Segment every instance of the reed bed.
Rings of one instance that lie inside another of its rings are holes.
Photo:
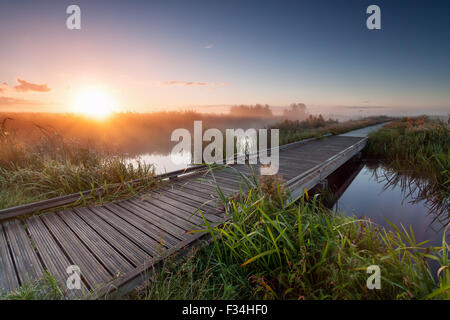
[[[342,122],[332,119],[325,120],[321,115],[315,116],[310,115],[308,118],[302,121],[298,120],[290,121],[292,120],[285,120],[276,124],[271,126],[271,128],[280,128],[280,145],[315,137],[319,137],[329,133],[332,134],[341,134],[352,130],[356,130],[365,127],[385,122],[391,119],[385,116],[380,116]]]
[[[448,216],[448,210],[450,194],[450,133],[449,124],[439,120],[431,120],[425,116],[414,118],[404,118],[390,123],[379,130],[370,134],[368,145],[365,151],[366,157],[379,159],[392,169],[404,173],[417,180],[424,179],[427,181],[427,194],[432,194],[441,207],[446,208]]]
[[[306,191],[299,201],[289,203],[289,197],[281,186],[279,179],[268,181],[249,181],[252,187],[250,191],[231,198],[223,198],[225,207],[231,219],[223,225],[215,228],[209,226],[205,229],[211,236],[213,244],[195,250],[180,262],[174,258],[166,260],[162,268],[153,271],[153,280],[144,288],[132,294],[129,298],[154,299],[450,299],[450,273],[448,257],[449,246],[445,241],[445,233],[441,247],[428,247],[425,242],[417,243],[413,231],[392,225],[392,231],[387,231],[367,219],[359,219],[331,212],[322,205],[318,196],[310,197]],[[366,283],[368,276],[366,270],[369,265],[378,265],[381,270],[381,290],[368,290]],[[427,259],[437,260],[441,266],[436,276],[431,273]],[[268,187],[262,183],[275,184]]]
[[[127,164],[124,157],[114,156],[83,145],[75,140],[68,140],[54,132],[42,129],[43,134],[39,142],[33,145],[27,145],[19,142],[13,132],[7,130],[4,119],[0,128],[0,209],[51,198],[59,196],[103,187],[105,191],[101,199],[86,198],[82,201],[104,201],[129,196],[138,192],[142,189],[151,186],[155,183],[153,166],[142,163],[135,165]],[[139,183],[130,183],[134,180],[139,180]]]

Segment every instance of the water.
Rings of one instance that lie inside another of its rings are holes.
[[[138,161],[146,164],[153,165],[156,174],[162,174],[172,172],[177,170],[184,169],[192,165],[192,154],[188,152],[184,151],[180,153],[164,153],[159,150],[155,150],[155,152],[141,154],[135,157],[130,157],[126,159],[126,163],[130,164],[137,165]],[[246,136],[239,138],[236,144],[238,150],[252,150],[258,146],[256,146],[257,142],[250,138]]]
[[[139,160],[142,163],[150,164],[154,166],[155,172],[157,174],[162,174],[178,170],[188,168],[191,164],[191,155],[188,151],[183,153],[173,154],[148,153],[139,155],[139,156],[126,159],[126,162],[131,164],[136,165]]]
[[[337,198],[333,206],[334,210],[358,217],[369,217],[374,222],[388,229],[392,229],[386,219],[398,226],[402,225],[409,230],[410,225],[414,231],[417,242],[429,240],[428,245],[438,246],[442,245],[442,238],[445,227],[450,222],[448,208],[438,201],[434,200],[427,181],[415,179],[409,176],[395,171],[377,162],[356,161],[352,160],[329,177],[329,185]],[[447,243],[450,239],[448,233]]]

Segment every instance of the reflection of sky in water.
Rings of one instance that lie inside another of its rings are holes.
[[[434,217],[432,213],[428,214],[428,210],[425,205],[425,201],[421,201],[414,204],[410,203],[417,194],[416,192],[406,197],[400,186],[396,186],[383,190],[385,182],[377,179],[373,175],[373,171],[364,166],[340,198],[335,206],[339,211],[344,212],[348,215],[363,216],[370,217],[372,221],[390,229],[389,225],[384,218],[397,225],[403,224],[404,227],[408,229],[412,226],[417,241],[430,240],[429,245],[441,245],[443,232],[442,224],[438,221],[433,222]],[[384,169],[378,167],[377,171],[381,177]]]
[[[126,159],[126,162],[135,165],[140,161],[150,165],[154,165],[156,174],[160,174],[186,168],[191,164],[191,153],[184,151],[179,153],[160,154],[156,153],[150,153],[142,154],[136,157]],[[237,146],[238,150],[245,150],[247,147],[250,151],[257,146],[257,140],[246,136],[244,137],[240,137],[237,142]]]
[[[188,152],[184,152],[178,153],[164,155],[160,154],[143,154],[137,157],[127,159],[127,163],[132,163],[130,164],[136,165],[138,160],[147,164],[153,164],[155,168],[156,174],[161,174],[174,171],[188,167],[191,162],[191,154]]]

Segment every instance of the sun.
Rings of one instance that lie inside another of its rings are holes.
[[[104,92],[100,90],[86,90],[80,94],[76,100],[75,105],[75,112],[80,113],[87,116],[98,119],[104,119],[111,115],[114,110],[114,103],[110,96]]]

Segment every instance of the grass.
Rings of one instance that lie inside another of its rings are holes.
[[[426,179],[427,183],[427,195],[434,198],[435,203],[440,202],[439,206],[448,210],[449,201],[450,175],[450,130],[448,125],[441,121],[433,121],[425,117],[420,117],[416,118],[404,118],[400,120],[392,122],[379,130],[370,134],[368,145],[365,151],[367,158],[381,158],[384,163],[389,167],[399,172],[405,173],[414,179]]]
[[[326,120],[320,115],[316,117],[310,115],[306,120],[302,121],[297,120],[293,121],[289,120],[285,120],[276,124],[271,126],[271,128],[280,128],[280,145],[315,137],[319,137],[329,133],[334,134],[341,134],[349,131],[354,130],[388,121],[390,118],[384,116],[372,117],[356,120],[352,120],[341,122],[331,119]]]
[[[447,245],[444,234],[442,247],[428,247],[425,242],[416,243],[413,231],[392,225],[393,231],[386,231],[369,220],[338,215],[322,206],[317,196],[310,198],[306,192],[298,202],[288,203],[289,197],[281,190],[278,179],[262,183],[275,183],[274,187],[261,186],[261,181],[246,193],[232,199],[224,199],[226,209],[231,219],[220,227],[204,229],[211,234],[213,244],[193,251],[191,255],[181,260],[168,259],[161,268],[153,271],[153,280],[144,288],[129,296],[134,299],[347,299],[450,299],[450,274]],[[366,285],[368,275],[366,271],[369,265],[378,265],[381,270],[382,290],[369,290]],[[435,259],[441,266],[439,274],[435,278],[429,269],[427,259]]]
[[[64,295],[58,286],[58,282],[55,277],[51,276],[49,273],[45,273],[44,277],[38,281],[30,281],[26,282],[16,290],[12,292],[6,294],[0,295],[0,300],[60,300],[64,299]]]
[[[114,156],[101,152],[83,145],[76,141],[66,139],[56,133],[44,130],[40,142],[32,146],[20,143],[12,132],[7,130],[4,120],[0,128],[0,209],[87,190],[92,190],[103,187],[105,191],[100,199],[84,198],[83,201],[107,201],[121,197],[127,197],[153,185],[156,181],[154,177],[154,170],[151,165],[140,163],[136,166],[127,164],[124,157]],[[139,183],[130,183],[134,180],[139,180]]]

